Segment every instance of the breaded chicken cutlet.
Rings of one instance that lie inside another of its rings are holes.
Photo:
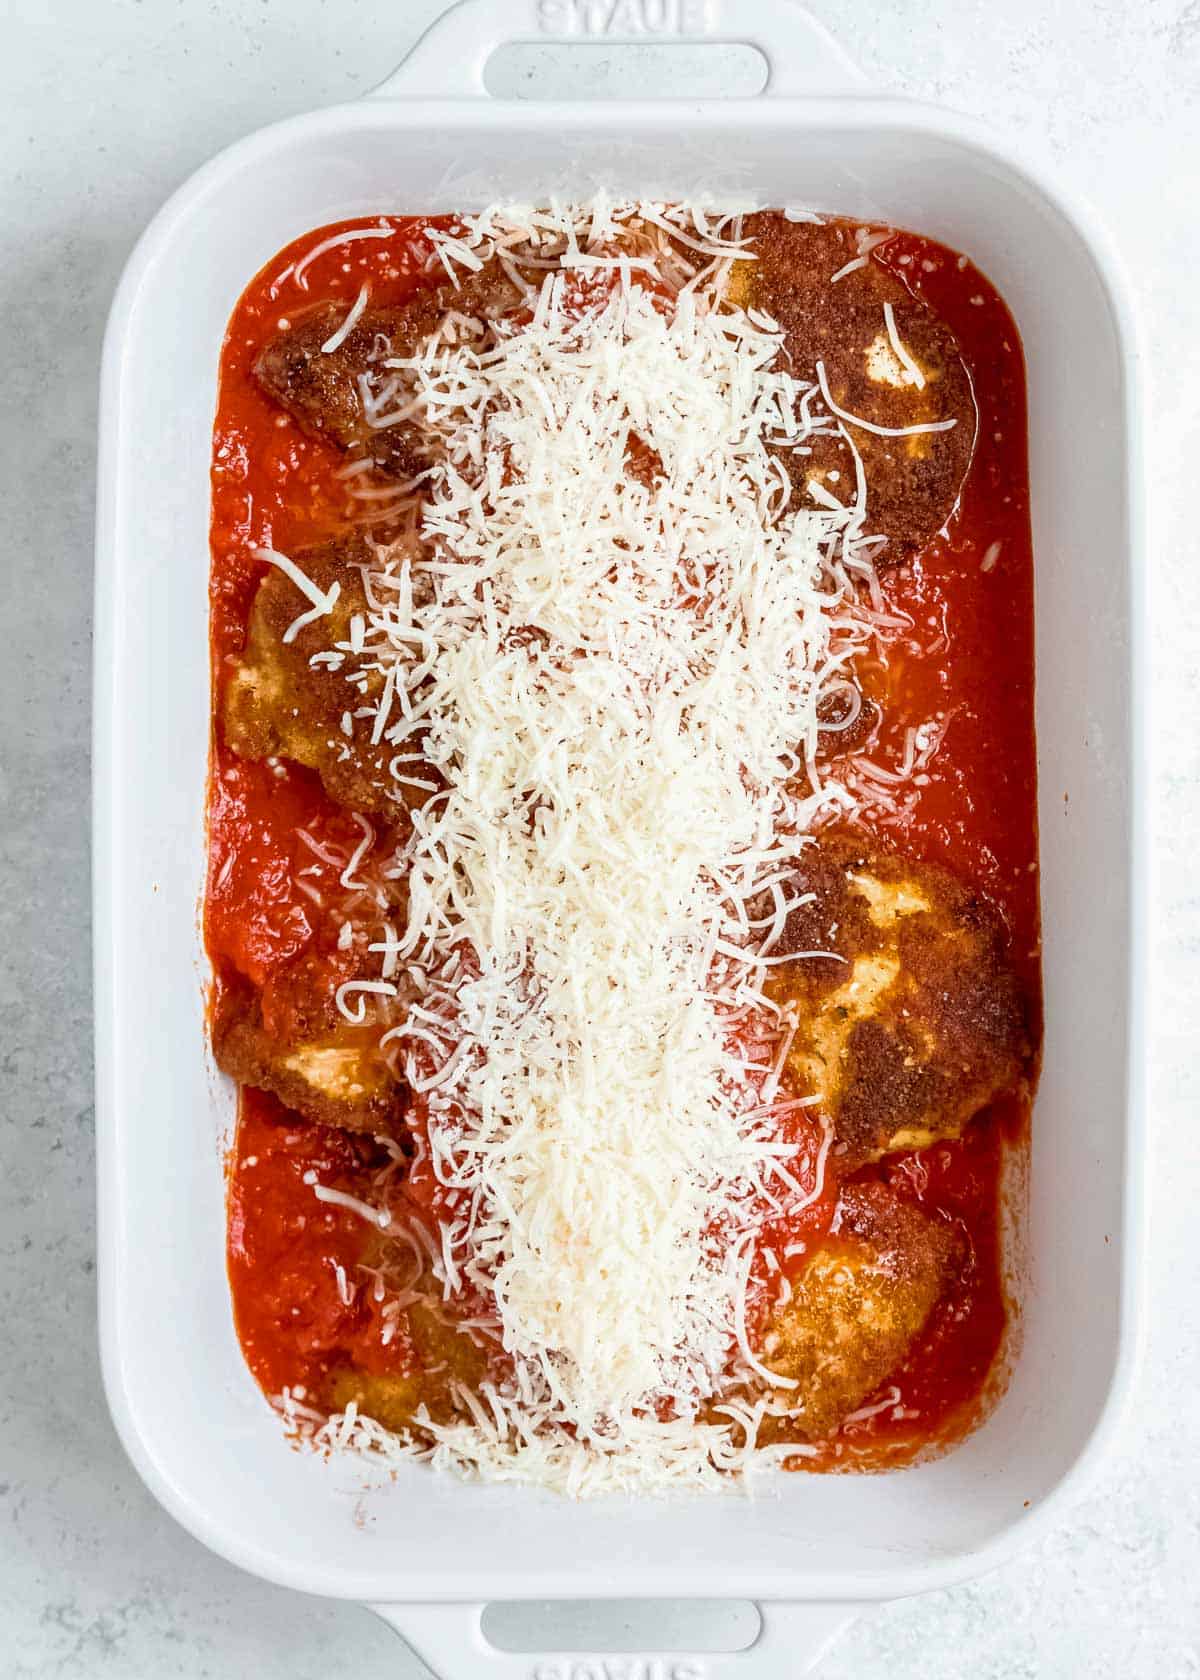
[[[352,718],[356,710],[378,699],[385,682],[383,671],[367,670],[359,687],[347,680],[346,669],[310,661],[350,637],[352,617],[368,612],[362,570],[375,559],[365,539],[351,535],[294,555],[296,565],[326,594],[336,583],[340,594],[329,613],[297,630],[290,643],[284,637],[309,604],[287,573],[272,568],[265,574],[252,602],[244,651],[232,661],[224,689],[221,715],[225,738],[231,749],[245,758],[284,757],[315,770],[333,801],[355,811],[390,816],[423,801],[428,793],[396,781],[388,769],[396,749],[383,740],[372,745],[370,720]],[[342,720],[351,713],[353,734],[348,737]]]
[[[511,313],[524,294],[495,262],[462,279],[457,287],[449,284],[419,289],[397,306],[367,309],[336,348],[326,352],[322,346],[336,336],[347,315],[346,303],[322,301],[296,317],[266,345],[255,364],[254,374],[261,387],[309,434],[372,461],[378,470],[400,480],[417,476],[429,466],[429,435],[411,421],[372,427],[363,400],[359,379],[373,372],[386,380],[381,358],[412,356],[451,321],[457,338],[469,333],[472,321],[495,319]],[[384,404],[390,410],[404,407],[402,392]]]
[[[362,539],[350,538],[297,554],[296,560],[309,579],[325,593],[338,583],[340,593],[330,613],[284,640],[289,629],[311,604],[284,570],[268,568],[253,599],[244,651],[230,659],[219,715],[227,745],[244,759],[286,758],[316,771],[331,798],[348,809],[386,819],[375,827],[375,843],[384,857],[395,848],[409,793],[417,800],[425,794],[399,786],[388,770],[394,747],[370,744],[370,719],[355,719],[352,751],[341,719],[378,695],[383,673],[369,672],[358,689],[341,670],[310,662],[311,656],[349,638],[351,617],[366,610],[362,568],[372,556]],[[241,1083],[272,1092],[307,1120],[355,1131],[396,1133],[403,1110],[403,1087],[378,1049],[382,1023],[377,998],[360,992],[364,1021],[348,1022],[335,1001],[341,984],[378,979],[378,959],[365,950],[366,933],[344,949],[337,943],[344,921],[334,907],[313,917],[314,933],[302,952],[262,977],[226,976],[211,1027],[217,1065]],[[382,914],[402,914],[403,884],[384,880]]]
[[[363,1022],[349,1023],[336,1006],[337,984],[358,977],[362,963],[345,962],[338,971],[336,962],[310,951],[277,971],[261,989],[237,977],[228,978],[220,990],[212,1023],[212,1043],[217,1066],[240,1083],[270,1092],[308,1121],[352,1131],[399,1136],[405,1105],[405,1088],[379,1048],[383,1023],[376,998],[363,996]],[[363,978],[374,978],[378,973],[363,969]]]
[[[947,429],[904,436],[883,436],[863,426],[847,426],[860,456],[868,489],[868,529],[888,538],[876,561],[878,569],[906,561],[936,533],[953,511],[972,455],[977,418],[970,379],[950,330],[889,271],[872,258],[832,279],[860,256],[854,224],[792,222],[779,212],[765,211],[746,216],[743,229],[755,259],[734,264],[727,295],[730,302],[766,312],[783,330],[790,373],[812,382],[820,360],[836,406],[874,426],[893,429],[953,421]],[[807,486],[814,479],[841,502],[852,502],[857,475],[853,454],[839,432],[813,435],[810,455],[786,450],[781,455],[798,494],[807,504]],[[898,339],[917,370],[915,375],[896,353],[883,311],[890,305]]]
[[[787,1057],[786,1074],[801,1095],[815,1094],[832,1128],[843,1171],[897,1150],[917,1149],[960,1133],[971,1118],[1000,1092],[1018,1086],[1029,1071],[1032,1043],[1023,991],[1006,958],[1003,927],[997,914],[981,897],[944,869],[877,851],[852,835],[829,833],[806,849],[787,891],[806,900],[790,910],[774,954],[797,959],[779,964],[771,982],[772,997],[792,1012],[797,1029]]]
[[[792,372],[810,381],[820,360],[836,405],[873,426],[893,429],[953,422],[947,429],[897,437],[851,426],[869,488],[870,529],[888,538],[876,564],[884,567],[906,560],[940,529],[953,510],[973,449],[976,418],[969,377],[950,331],[887,269],[871,259],[832,282],[833,275],[858,259],[855,227],[845,223],[794,223],[775,211],[747,216],[743,229],[756,257],[734,265],[726,296],[730,303],[764,311],[780,323]],[[399,479],[416,478],[430,465],[430,435],[412,418],[374,427],[368,420],[360,382],[365,374],[385,378],[387,356],[411,357],[442,330],[469,337],[472,323],[502,318],[524,303],[524,294],[495,261],[458,283],[421,288],[397,306],[367,309],[334,350],[323,350],[345,321],[345,303],[322,301],[295,318],[266,345],[253,369],[260,386],[308,433],[373,462],[379,471]],[[842,502],[851,498],[857,477],[853,453],[839,432],[813,435],[806,453],[781,453],[797,491],[797,505],[808,502],[808,484],[815,479]],[[897,336],[912,366],[899,359],[884,318],[884,304],[890,307]],[[383,406],[397,412],[405,403],[400,389]]]
[[[800,1436],[813,1442],[827,1438],[904,1360],[954,1276],[961,1259],[961,1240],[949,1222],[929,1217],[879,1182],[844,1187],[833,1228],[793,1282],[789,1300],[771,1315],[762,1341],[762,1363],[796,1386],[774,1391],[788,1408],[788,1418],[772,1429],[769,1419],[761,1438]]]
[[[488,1371],[486,1355],[466,1331],[458,1329],[442,1304],[442,1286],[427,1276],[417,1286],[426,1292],[404,1310],[400,1331],[412,1348],[412,1367],[405,1371],[371,1372],[346,1365],[331,1372],[322,1402],[334,1411],[343,1411],[351,1404],[386,1428],[401,1431],[412,1425],[416,1411],[423,1409],[434,1422],[449,1423],[455,1415],[455,1388],[476,1390]],[[369,1255],[368,1265],[377,1257]]]

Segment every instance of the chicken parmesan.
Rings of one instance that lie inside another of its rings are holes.
[[[986,1416],[1015,1349],[1018,1311],[1004,1249],[1005,1185],[1026,1144],[1041,1041],[1030,550],[1022,350],[1004,303],[967,259],[911,233],[809,213],[599,199],[431,218],[386,215],[315,230],[270,261],[237,303],[222,352],[212,471],[212,744],[206,913],[212,1053],[240,1090],[229,1168],[228,1266],[235,1322],[249,1369],[298,1441],[570,1494],[718,1489],[758,1471],[896,1468],[953,1445]]]

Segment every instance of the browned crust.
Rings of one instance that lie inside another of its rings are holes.
[[[818,705],[818,756],[823,760],[833,759],[863,748],[873,735],[883,714],[878,704],[867,696],[860,696],[859,711],[853,723],[845,727],[833,728],[846,714],[849,701],[836,694],[832,699],[821,701]]]
[[[476,1389],[489,1373],[486,1355],[465,1330],[459,1329],[440,1299],[440,1286],[428,1278],[422,1284],[428,1293],[404,1311],[398,1331],[410,1350],[411,1368],[403,1373],[371,1373],[345,1365],[331,1372],[322,1400],[331,1410],[342,1411],[353,1401],[361,1413],[396,1431],[409,1428],[421,1407],[435,1423],[450,1423],[458,1413],[456,1388]]]
[[[253,599],[243,653],[229,661],[220,708],[226,744],[243,758],[260,759],[278,755],[316,770],[332,800],[353,810],[395,817],[408,801],[388,770],[395,749],[386,742],[370,745],[370,720],[354,719],[352,738],[343,733],[342,718],[377,697],[384,679],[379,672],[367,673],[361,690],[347,680],[346,669],[310,664],[311,657],[348,638],[352,615],[367,611],[361,568],[373,558],[363,538],[349,537],[292,555],[293,560],[323,592],[337,581],[341,592],[332,612],[301,629],[289,645],[282,640],[289,627],[310,605],[286,573],[269,567]]]
[[[852,430],[867,482],[868,529],[889,539],[876,565],[898,564],[913,556],[945,523],[953,511],[971,459],[977,416],[968,374],[951,331],[890,272],[874,259],[832,284],[830,278],[858,255],[855,224],[835,221],[821,224],[788,222],[780,213],[765,211],[747,217],[744,230],[758,258],[735,269],[732,299],[767,311],[782,327],[793,374],[812,381],[817,360],[823,360],[831,394],[840,408],[890,428],[955,418],[953,429],[901,438],[882,437],[858,427]],[[843,438],[813,438],[811,456],[783,453],[800,502],[807,502],[807,478],[839,474],[826,488],[843,500],[851,499],[855,480],[854,459]],[[869,375],[867,350],[885,332],[883,304],[891,303],[899,337],[926,374],[926,387],[883,385]]]
[[[241,1084],[271,1092],[287,1107],[311,1122],[346,1130],[381,1135],[400,1135],[405,1107],[404,1086],[391,1072],[378,1050],[379,1025],[371,1020],[358,1029],[338,1018],[330,1020],[334,1007],[331,992],[307,1030],[295,1029],[284,1037],[270,1031],[264,1023],[263,997],[248,985],[224,984],[211,1026],[214,1056],[220,1069]],[[352,1069],[336,1093],[313,1082],[289,1062],[300,1054],[331,1053]]]
[[[448,316],[487,320],[509,313],[520,301],[521,293],[494,263],[475,275],[462,277],[459,286],[423,287],[397,307],[366,310],[337,349],[325,353],[321,347],[345,321],[348,306],[342,302],[320,302],[292,320],[263,348],[252,371],[262,388],[309,434],[372,459],[379,470],[397,478],[415,477],[429,465],[428,440],[411,421],[373,430],[365,420],[358,378],[377,364],[375,353],[381,338],[388,341],[392,355],[410,356],[445,324]],[[467,330],[460,321],[455,330]]]
[[[906,1287],[938,1285],[938,1292],[946,1280],[950,1259],[961,1255],[961,1243],[953,1227],[943,1219],[935,1219],[901,1197],[883,1181],[875,1179],[842,1187],[829,1239],[861,1244],[890,1279]]]
[[[804,854],[792,891],[813,896],[789,914],[777,954],[828,950],[841,961],[806,958],[780,966],[772,985],[776,998],[794,1005],[800,1023],[788,1068],[798,1084],[819,1090],[845,1167],[960,1133],[972,1116],[1003,1091],[1018,1087],[1031,1071],[1033,1045],[1027,1000],[1007,959],[1004,923],[985,899],[944,869],[877,851],[852,835],[826,834]],[[861,890],[863,883],[886,895],[915,895],[924,908],[908,910],[883,927],[873,918],[871,900]]]
[[[962,1259],[962,1245],[953,1227],[904,1202],[882,1182],[844,1187],[831,1236],[812,1255],[794,1282],[791,1300],[770,1319],[765,1343],[767,1365],[799,1386],[779,1393],[792,1408],[791,1415],[762,1438],[824,1440],[900,1365],[924,1328]]]

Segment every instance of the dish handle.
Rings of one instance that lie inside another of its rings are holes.
[[[512,45],[748,45],[759,51],[769,71],[762,97],[826,95],[862,91],[866,78],[826,29],[806,9],[788,0],[459,0],[433,22],[396,70],[366,97],[385,99],[410,98],[486,99],[485,68],[496,49]]]
[[[395,1629],[440,1680],[757,1680],[779,1680],[779,1676],[809,1674],[862,1607],[851,1603],[774,1601],[757,1603],[761,1629],[750,1647],[732,1652],[682,1653],[678,1652],[610,1653],[567,1651],[528,1653],[502,1651],[488,1640],[481,1625],[486,1603],[442,1603],[374,1604],[369,1607]]]

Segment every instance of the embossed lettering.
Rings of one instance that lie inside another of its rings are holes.
[[[661,34],[669,32],[672,26],[672,8],[671,0],[641,0],[640,10],[642,15],[642,26],[647,33]]]
[[[538,25],[543,32],[551,34],[567,34],[573,31],[574,14],[571,0],[540,0],[537,9]],[[535,1671],[534,1680],[544,1680],[539,1671]]]
[[[644,5],[639,5],[636,0],[615,0],[606,25],[607,32],[618,33],[639,34],[645,32],[647,25]]]
[[[531,1680],[705,1680],[706,1665],[698,1659],[687,1659],[668,1662],[662,1659],[641,1657],[608,1656],[573,1659],[565,1666],[558,1662],[539,1663],[531,1670]]]
[[[704,34],[711,27],[711,0],[537,0],[537,24],[544,33],[559,35],[623,36]]]

